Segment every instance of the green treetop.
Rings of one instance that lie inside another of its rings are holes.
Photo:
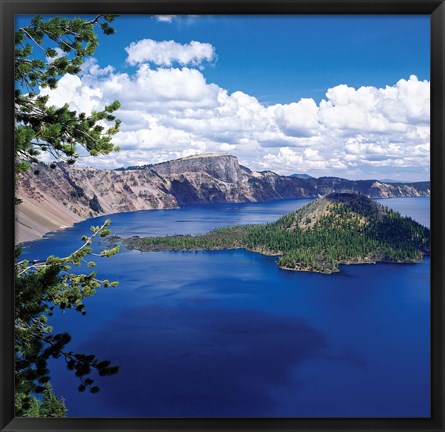
[[[15,145],[17,160],[17,171],[28,170],[30,162],[39,162],[39,155],[43,152],[49,152],[55,160],[65,161],[69,164],[73,164],[79,156],[78,147],[82,147],[91,155],[104,155],[118,149],[112,142],[112,138],[119,130],[120,121],[113,114],[120,106],[119,101],[114,101],[101,110],[90,113],[78,113],[70,109],[68,103],[61,107],[48,106],[48,96],[38,95],[40,88],[56,88],[59,80],[64,74],[78,74],[85,57],[93,54],[98,45],[97,27],[106,35],[114,34],[114,29],[109,25],[114,19],[114,15],[99,15],[91,20],[76,18],[72,19],[57,17],[44,21],[39,15],[33,18],[30,25],[17,30],[15,36],[15,78],[16,82],[15,101],[15,116],[16,120]]]
[[[99,15],[90,20],[77,18],[72,19],[57,17],[45,21],[39,16],[33,18],[30,25],[16,30],[15,71],[16,86],[15,97],[15,139],[16,173],[30,169],[31,163],[37,163],[43,151],[49,153],[55,162],[60,161],[73,165],[78,158],[80,149],[92,156],[107,154],[118,149],[112,142],[112,136],[118,132],[120,122],[113,114],[119,107],[119,102],[115,101],[101,110],[90,113],[77,113],[66,104],[60,108],[48,105],[48,97],[39,95],[40,88],[57,88],[58,80],[65,74],[78,74],[85,57],[92,55],[98,45],[97,28],[108,36],[115,31],[110,25],[115,16],[110,15]],[[98,252],[93,250],[93,241],[97,236],[104,237],[110,233],[108,219],[103,225],[92,228],[92,234],[83,237],[82,242],[71,254],[62,258],[51,256],[43,260],[20,260],[21,247],[17,246],[16,255],[15,349],[16,355],[15,371],[16,407],[16,416],[44,416],[53,417],[66,416],[65,402],[55,395],[49,383],[50,377],[47,363],[50,358],[62,358],[68,367],[79,379],[79,391],[99,392],[99,388],[91,377],[93,370],[100,376],[112,375],[118,372],[118,366],[113,366],[109,360],[98,360],[94,354],[75,353],[66,348],[72,337],[67,333],[55,333],[48,321],[55,309],[73,309],[82,314],[86,313],[84,299],[94,294],[98,288],[116,286],[117,282],[100,279],[93,270],[83,275],[71,268],[83,265],[88,268],[96,266],[91,257],[107,258],[118,252],[118,247]]]

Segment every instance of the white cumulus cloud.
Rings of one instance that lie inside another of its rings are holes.
[[[169,24],[176,20],[180,20],[190,25],[191,21],[199,17],[199,15],[156,15],[152,17],[158,21],[158,22],[167,23]]]
[[[203,63],[212,61],[215,57],[215,50],[212,44],[193,41],[187,44],[181,44],[174,41],[157,41],[150,39],[145,39],[132,43],[126,49],[127,55],[127,62],[131,65],[135,65],[143,63],[151,63],[156,65],[169,67],[176,63],[184,66],[187,65],[197,66]]]
[[[305,172],[315,176],[336,175],[348,178],[397,178],[418,180],[428,178],[430,138],[429,117],[430,86],[428,81],[421,81],[414,75],[382,88],[367,86],[356,88],[343,84],[327,89],[325,98],[318,104],[313,98],[305,98],[286,104],[264,105],[255,97],[240,90],[231,93],[217,84],[208,82],[203,72],[191,66],[192,59],[204,58],[189,53],[178,62],[179,54],[165,53],[154,61],[156,54],[136,53],[134,59],[137,69],[130,73],[117,72],[110,66],[100,68],[95,59],[86,64],[80,76],[64,75],[55,90],[41,89],[41,94],[49,94],[49,103],[58,106],[68,103],[77,111],[92,112],[115,100],[121,101],[121,108],[116,114],[122,121],[121,130],[115,137],[115,143],[122,148],[120,153],[98,158],[84,158],[85,163],[100,167],[113,167],[152,163],[203,152],[228,152],[237,156],[242,164],[257,170],[272,170],[281,174]],[[152,68],[149,62],[167,65],[170,61],[170,67]],[[190,66],[172,66],[174,62]],[[206,58],[213,58],[213,49]]]
[[[157,21],[171,23],[176,16],[177,15],[156,15],[155,17]]]

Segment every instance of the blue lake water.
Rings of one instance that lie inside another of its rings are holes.
[[[86,302],[88,315],[84,317],[73,311],[55,314],[51,322],[57,331],[68,331],[74,337],[69,347],[74,351],[92,353],[122,366],[119,375],[97,379],[102,391],[95,395],[77,392],[78,381],[59,359],[51,362],[52,382],[57,394],[65,398],[69,416],[90,417],[275,417],[430,417],[430,263],[428,258],[420,264],[387,264],[342,266],[339,274],[327,275],[279,270],[276,264],[277,259],[239,250],[234,251],[142,253],[123,249],[118,255],[97,262],[98,275],[121,282],[117,288],[102,289]],[[113,234],[124,236],[202,233],[219,226],[268,222],[299,208],[311,200],[291,200],[264,203],[203,205],[174,210],[133,212],[111,216]],[[71,252],[92,224],[99,224],[105,217],[79,223],[71,228],[25,245],[24,256],[36,258],[56,254],[62,256]],[[429,226],[429,198],[381,199],[383,204]]]

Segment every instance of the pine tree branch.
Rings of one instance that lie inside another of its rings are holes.
[[[25,28],[23,28],[19,30],[22,30],[36,45],[44,51],[46,50],[31,36]]]
[[[98,22],[101,17],[104,17],[104,15],[100,14],[98,15],[92,20],[85,23],[87,25],[94,25]]]
[[[92,240],[100,233],[100,231],[108,226],[108,221],[105,221],[92,235],[85,240],[82,246],[68,256],[63,258],[59,259],[61,263],[69,261],[72,256],[80,252],[90,245]],[[17,274],[18,277],[27,272],[31,269],[34,268],[37,270],[52,266],[53,264],[47,264],[45,260],[34,260],[33,265],[27,267]],[[17,268],[22,265],[28,260],[23,260],[15,264]],[[101,255],[92,254],[101,257],[103,256]],[[37,265],[41,262],[41,265]]]

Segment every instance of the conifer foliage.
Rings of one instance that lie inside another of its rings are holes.
[[[56,159],[72,164],[80,157],[79,149],[83,148],[89,155],[104,155],[118,149],[112,142],[112,138],[119,130],[120,121],[113,114],[120,106],[118,101],[112,102],[101,110],[89,114],[73,111],[67,103],[62,107],[48,106],[48,96],[39,95],[40,88],[56,88],[62,75],[79,73],[85,58],[93,54],[98,44],[98,37],[95,30],[99,27],[105,35],[113,34],[114,30],[110,24],[114,19],[114,15],[100,15],[91,20],[57,17],[44,21],[39,15],[33,18],[30,25],[17,30],[15,36],[15,78],[16,82],[15,99],[15,117],[17,123],[15,133],[15,146],[17,158],[16,168],[19,172],[28,169],[31,162],[38,162],[38,156],[43,152],[48,152]]]
[[[23,416],[30,417],[65,417],[67,413],[67,408],[63,399],[59,399],[54,392],[52,387],[49,383],[45,383],[42,398],[43,399],[39,399],[34,396],[31,397],[27,408],[23,409],[23,393],[16,393],[15,401],[16,405],[23,414]]]
[[[16,122],[15,135],[16,174],[30,169],[33,163],[41,162],[39,157],[45,152],[54,159],[50,166],[55,169],[57,162],[75,163],[82,154],[96,156],[119,150],[112,142],[112,138],[119,130],[120,121],[113,114],[120,106],[118,101],[112,102],[100,111],[90,113],[76,112],[67,104],[62,107],[48,106],[48,97],[39,95],[41,87],[56,88],[61,77],[66,74],[78,74],[85,58],[93,54],[98,44],[97,29],[106,35],[114,34],[111,24],[115,17],[111,15],[99,15],[91,19],[54,17],[46,20],[39,16],[34,17],[29,25],[17,30],[15,36],[15,118]],[[108,258],[118,252],[118,247],[98,251],[93,246],[93,240],[110,234],[108,219],[102,225],[91,228],[91,233],[83,237],[77,249],[65,257],[50,256],[42,260],[20,259],[21,251],[20,245],[16,248],[15,351],[16,416],[64,417],[67,411],[64,401],[56,396],[51,386],[48,365],[50,359],[62,359],[79,380],[78,390],[96,393],[100,390],[92,376],[109,376],[117,373],[119,368],[107,360],[99,360],[94,354],[76,353],[67,348],[72,337],[67,333],[56,333],[50,324],[50,318],[56,309],[71,310],[86,314],[84,299],[94,294],[98,288],[117,286],[117,282],[99,278],[93,269],[95,265],[94,258]],[[85,275],[75,268],[81,266],[89,270]]]

